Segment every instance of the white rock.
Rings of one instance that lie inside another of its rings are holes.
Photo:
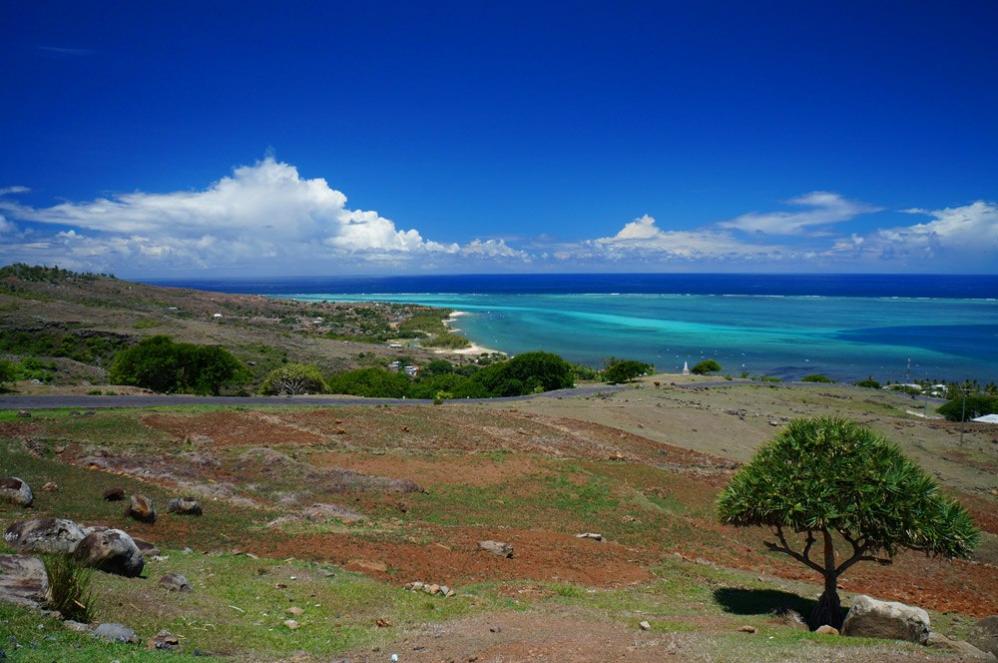
[[[861,594],[855,598],[844,622],[842,630],[842,635],[902,640],[925,644],[931,632],[929,614],[923,609],[897,602],[881,601]]]

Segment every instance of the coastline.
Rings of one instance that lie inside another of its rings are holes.
[[[477,356],[483,354],[499,354],[506,355],[506,353],[495,349],[480,345],[469,339],[467,339],[470,344],[468,347],[459,349],[442,349],[435,351],[439,354],[455,354],[465,356]],[[471,314],[466,311],[455,310],[451,312],[447,318],[442,321],[444,325],[450,332],[463,332],[455,324],[460,318]]]

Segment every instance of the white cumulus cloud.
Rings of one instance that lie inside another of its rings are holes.
[[[685,260],[747,258],[767,256],[776,257],[780,252],[779,247],[741,241],[727,232],[711,229],[677,230],[666,230],[659,227],[654,217],[645,215],[626,224],[615,236],[599,238],[585,243],[588,248],[612,258],[625,257],[631,255],[656,256],[667,259],[676,258]]]

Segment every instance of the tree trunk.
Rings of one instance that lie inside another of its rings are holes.
[[[811,613],[810,620],[812,628],[816,628],[822,625],[829,625],[841,630],[842,623],[841,605],[837,590],[837,578],[834,548],[831,533],[822,529],[824,549],[824,590],[817,604]]]
[[[841,605],[837,590],[837,576],[833,569],[825,578],[825,588],[810,616],[810,624],[813,629],[823,625],[829,625],[841,630],[842,622]]]

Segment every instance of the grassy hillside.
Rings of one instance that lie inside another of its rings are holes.
[[[436,355],[420,346],[462,347],[468,343],[445,329],[442,321],[450,311],[412,305],[307,303],[256,296],[215,293],[137,284],[102,275],[77,273],[59,269],[12,265],[0,268],[0,355],[14,358],[21,380],[63,385],[104,383],[113,354],[147,336],[167,335],[178,341],[225,346],[247,365],[255,383],[270,370],[286,362],[312,363],[327,372],[383,363],[402,354],[423,362]]]

